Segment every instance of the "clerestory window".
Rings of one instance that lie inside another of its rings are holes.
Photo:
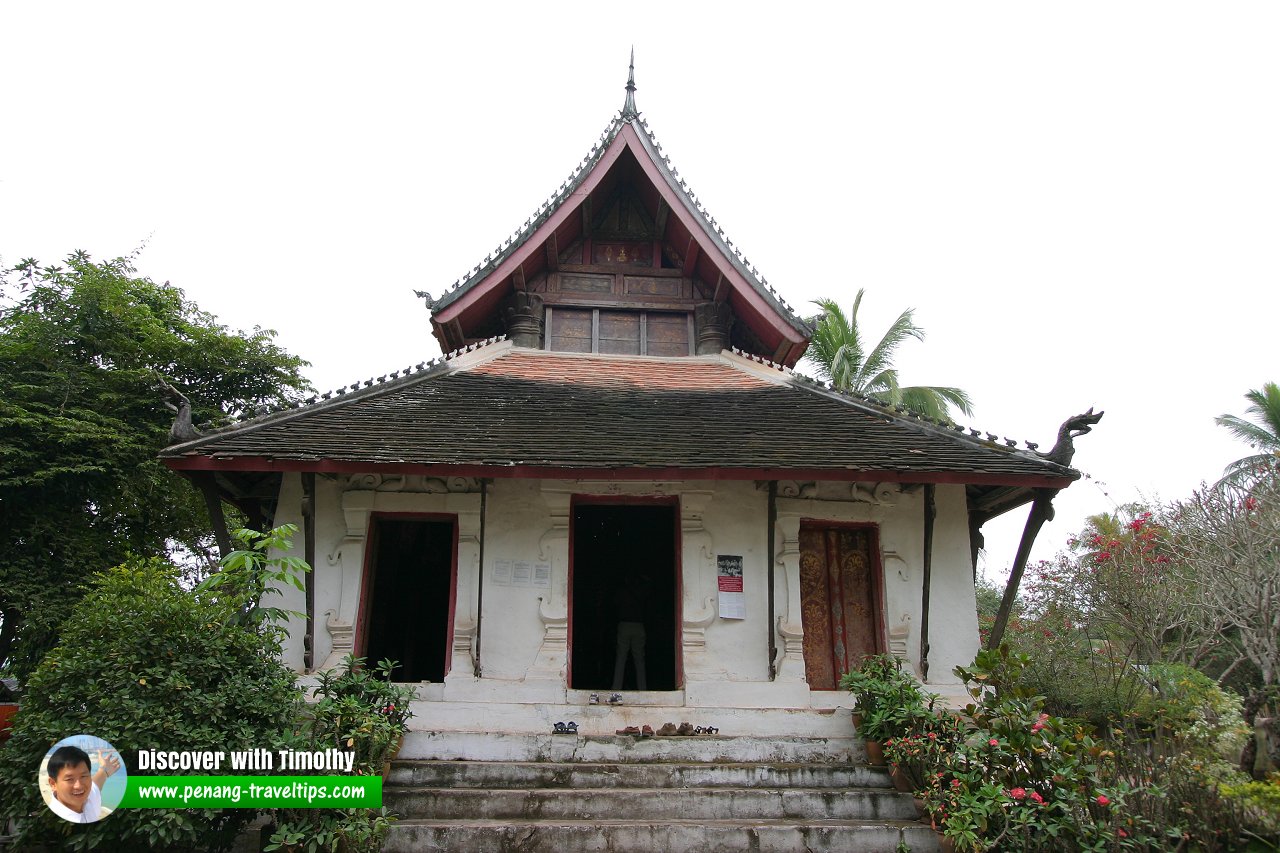
[[[693,316],[690,312],[633,311],[593,308],[561,307],[547,307],[545,321],[546,348],[553,351],[664,356],[688,356],[695,352],[695,342]]]

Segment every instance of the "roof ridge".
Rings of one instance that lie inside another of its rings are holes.
[[[463,347],[405,368],[338,387],[334,389],[280,405],[256,407],[251,413],[232,418],[224,423],[206,422],[196,426],[203,434],[193,439],[169,446],[165,449],[199,443],[206,438],[281,419],[285,415],[298,414],[320,407],[360,398],[391,388],[410,384],[411,377],[416,381],[451,362],[460,356],[506,341],[507,335],[501,334]]]
[[[807,329],[808,324],[768,281],[756,266],[749,261],[738,247],[728,238],[723,229],[702,203],[697,195],[679,173],[668,155],[663,153],[662,146],[648,122],[647,118],[637,113],[637,118],[632,123],[638,125],[653,146],[660,162],[667,170],[696,212],[725,249],[733,260],[737,261],[741,271],[749,274],[774,300],[789,316]]]
[[[899,404],[889,404],[868,395],[837,389],[832,382],[824,382],[793,370],[792,374],[797,384],[813,392],[845,399],[880,411],[899,422],[914,427],[920,427],[958,439],[968,444],[1036,461],[1058,465],[1036,450],[1040,444],[1024,440],[1027,450],[1018,450],[1016,440],[1003,437],[1003,446],[997,442],[1001,438],[995,433],[965,426],[955,422],[933,418]],[[1070,471],[1077,470],[1068,466],[1058,466]],[[985,433],[986,439],[980,437]]]
[[[587,154],[571,171],[569,175],[554,192],[543,201],[528,218],[479,263],[475,265],[461,276],[437,298],[433,299],[428,291],[417,291],[417,295],[425,299],[429,308],[433,311],[448,304],[476,281],[496,269],[507,257],[524,243],[558,208],[590,172],[590,168],[605,153],[617,134],[627,122],[623,119],[621,111],[616,111]]]

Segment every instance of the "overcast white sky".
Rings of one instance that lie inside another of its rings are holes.
[[[55,260],[80,247],[101,258],[126,254],[147,240],[140,271],[175,284],[230,326],[276,328],[283,346],[313,362],[308,376],[323,391],[437,355],[417,289],[438,293],[512,232],[569,174],[622,103],[628,51],[635,43],[638,104],[682,175],[753,264],[803,313],[819,295],[847,302],[864,286],[863,322],[878,334],[902,308],[915,307],[929,340],[902,349],[899,363],[906,382],[964,386],[978,404],[972,426],[1048,448],[1062,419],[1094,405],[1108,414],[1078,445],[1075,465],[1090,476],[1065,492],[1034,556],[1047,558],[1088,515],[1141,496],[1181,497],[1248,450],[1213,424],[1214,415],[1243,412],[1245,391],[1280,378],[1273,328],[1280,305],[1280,4],[1269,2],[896,3],[892,4],[531,3],[453,8],[428,3],[0,3],[0,261]],[[989,576],[1008,571],[1025,511],[987,525]]]

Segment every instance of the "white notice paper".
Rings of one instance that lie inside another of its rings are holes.
[[[494,562],[492,581],[496,586],[510,586],[512,577],[512,562],[508,560],[500,560]]]
[[[532,580],[532,563],[525,561],[517,561],[513,563],[512,580],[512,585],[518,587],[530,587]]]
[[[551,567],[550,563],[541,562],[534,564],[533,570],[532,586],[536,588],[549,588],[551,584]]]
[[[743,558],[739,555],[717,555],[718,579],[719,617],[727,619],[745,619],[745,597],[743,581]]]

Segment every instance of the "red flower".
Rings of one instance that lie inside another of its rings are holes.
[[[1109,798],[1104,795],[1099,794],[1095,801],[1102,806],[1108,806],[1110,802]]]
[[[997,746],[999,745],[999,741],[997,739],[993,738],[989,740],[989,745],[993,747]]]
[[[1122,828],[1118,828],[1117,832],[1120,837],[1127,837],[1128,833]]]
[[[1028,795],[1031,801],[1037,804],[1043,804],[1044,800],[1042,796],[1036,791],[1032,790]]]
[[[1020,800],[1026,797],[1027,793],[1025,789],[1021,787],[1016,787],[1009,790],[1009,795],[1016,800]]]
[[[1251,511],[1257,508],[1258,504],[1257,497],[1249,496],[1244,500],[1244,505],[1247,510]]]
[[[929,739],[934,740],[938,739],[937,738],[937,734],[934,732],[929,732],[928,735]]]

